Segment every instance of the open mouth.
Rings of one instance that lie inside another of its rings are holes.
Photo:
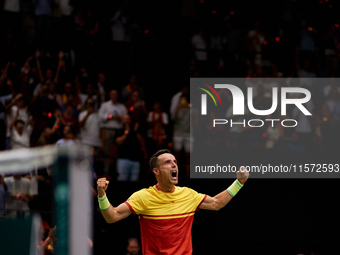
[[[172,178],[176,178],[177,176],[177,171],[175,171],[171,172],[171,174]]]

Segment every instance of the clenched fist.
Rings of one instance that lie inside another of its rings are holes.
[[[237,172],[237,178],[239,182],[243,185],[247,180],[249,177],[249,172],[246,168],[242,166]]]
[[[106,178],[101,178],[97,180],[97,185],[98,197],[103,197],[105,195],[105,191],[106,191],[108,187],[109,181],[106,180]]]

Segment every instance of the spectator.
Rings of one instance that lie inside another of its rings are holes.
[[[62,107],[62,102],[61,95],[56,92],[56,83],[52,82],[50,83],[49,84],[49,91],[48,98],[56,102],[57,102],[58,106],[61,107]]]
[[[13,89],[12,84],[10,80],[7,80],[7,67],[0,78],[0,132],[0,150],[8,149],[10,148],[9,141],[10,136],[10,132],[7,128],[6,122],[8,123],[6,119],[5,113],[15,104],[18,98],[22,96],[22,94],[18,95],[13,100],[13,95],[15,95],[15,91]]]
[[[148,134],[148,151],[151,152],[157,151],[163,147],[164,145],[164,139],[166,139],[165,126],[169,124],[168,116],[166,113],[161,111],[161,104],[158,102],[156,102],[153,107],[153,111],[149,112],[147,122],[148,120],[149,128],[147,136]]]
[[[130,97],[128,101],[127,101],[125,105],[128,110],[128,114],[131,116],[132,124],[134,124],[138,123],[141,134],[143,135],[146,133],[147,125],[146,120],[148,112],[145,106],[145,101],[141,99],[140,94],[138,90],[134,90],[130,95]]]
[[[37,142],[37,146],[43,146],[54,143],[53,139],[53,135],[54,135],[56,131],[59,127],[60,121],[61,123],[60,119],[56,119],[55,124],[54,124],[52,129],[48,127],[45,128],[41,134]]]
[[[143,89],[138,85],[136,75],[132,75],[130,79],[129,80],[129,84],[123,87],[122,92],[122,98],[125,103],[128,99],[129,99],[132,92],[137,90],[141,99],[144,99]]]
[[[187,176],[189,176],[190,168],[190,153],[192,146],[192,141],[190,137],[190,115],[189,98],[188,94],[182,94],[180,98],[179,103],[176,109],[174,116],[173,142],[176,158],[180,160],[180,153],[183,148],[185,152],[185,164],[186,168]]]
[[[33,128],[33,123],[32,121],[28,122],[28,118],[27,120],[21,119],[19,119],[19,111],[17,111],[17,113],[15,117],[10,125],[11,135],[11,149],[29,148],[30,146],[30,136],[32,132]]]
[[[207,45],[204,39],[204,30],[202,29],[200,29],[197,34],[192,37],[191,41],[192,47],[193,47],[197,62],[196,61],[196,66],[199,73],[204,76],[205,73],[207,68],[207,62],[208,58],[207,49]]]
[[[79,97],[81,101],[82,105],[86,105],[86,101],[89,97],[90,98],[93,100],[94,105],[94,109],[96,110],[100,107],[98,107],[99,103],[98,102],[99,96],[98,98],[98,93],[99,92],[95,91],[94,86],[90,83],[88,83],[86,89],[86,93],[81,93],[79,96]]]
[[[104,102],[107,94],[107,88],[106,77],[104,73],[103,72],[99,72],[101,73],[98,73],[97,84],[99,95],[100,105]]]
[[[64,126],[63,132],[64,138],[59,139],[56,143],[55,146],[60,147],[64,147],[71,146],[77,143],[79,143],[79,141],[77,138],[77,134],[75,130],[72,126],[66,125]]]
[[[31,100],[32,111],[35,116],[39,119],[39,123],[41,121],[45,121],[46,123],[46,119],[54,112],[57,107],[58,109],[58,103],[54,100],[55,98],[52,99],[49,95],[50,94],[49,85],[45,84],[41,86],[41,88],[38,93],[36,97],[35,95]]]
[[[171,104],[170,109],[171,119],[174,120],[176,110],[180,101],[181,96],[184,94],[188,94],[189,92],[189,87],[185,86],[183,86],[180,91],[173,96],[171,100]]]
[[[71,102],[70,102],[66,104],[64,108],[65,109],[63,115],[63,119],[65,124],[71,126],[77,130],[78,130],[78,115],[77,110],[76,110]]]
[[[64,92],[61,96],[62,100],[62,104],[65,105],[69,102],[70,102],[74,105],[76,109],[80,110],[82,106],[81,101],[78,95],[78,91],[76,90],[75,86],[72,85],[72,83],[68,82],[64,84]]]
[[[16,97],[11,102],[10,104],[6,105],[7,111],[6,110],[6,115],[7,131],[6,136],[10,141],[11,131],[10,126],[13,120],[18,113],[18,118],[27,123],[30,118],[30,114],[29,116],[28,108],[26,104],[25,99],[21,93],[20,93],[16,95]],[[10,150],[10,145],[6,148]],[[8,142],[8,146],[9,144],[9,140]]]
[[[6,216],[7,204],[8,199],[11,197],[11,191],[8,186],[7,182],[5,181],[3,176],[0,176],[0,218],[1,218]]]
[[[118,8],[116,8],[114,13],[110,20],[111,25],[112,39],[115,42],[125,42],[126,38],[125,28],[124,27],[122,13],[122,9],[120,5]]]
[[[110,100],[102,104],[99,110],[99,115],[101,122],[101,127],[103,127],[102,145],[104,154],[104,172],[106,175],[109,173],[110,159],[111,148],[113,143],[116,136],[116,131],[123,128],[123,126],[121,122],[122,116],[126,115],[127,111],[126,107],[122,104],[118,102],[118,94],[117,90],[111,90],[110,95]]]
[[[140,161],[143,156],[143,151],[145,154],[145,145],[143,137],[138,133],[138,123],[133,124],[129,115],[124,115],[122,118],[122,122],[124,129],[117,131],[116,144],[117,142],[117,163],[118,181],[138,181],[139,177],[140,167]]]
[[[94,148],[97,155],[99,154],[99,149],[101,145],[100,135],[99,130],[100,132],[100,121],[98,113],[95,109],[94,101],[91,97],[86,100],[85,106],[86,106],[85,110],[80,113],[79,116],[80,136],[80,140],[82,144],[85,144]]]
[[[261,77],[262,57],[262,45],[265,39],[263,34],[261,33],[260,28],[260,24],[257,20],[253,25],[253,28],[247,32],[247,35],[245,39],[246,45],[246,50],[250,64],[254,69],[257,77]]]
[[[131,239],[128,239],[127,253],[128,252],[126,255],[140,255],[139,251],[140,249],[139,243],[137,238],[130,238]]]
[[[7,217],[13,218],[14,217],[24,217],[30,215],[30,209],[28,205],[29,201],[33,200],[33,195],[31,192],[31,181],[27,178],[23,178],[20,174],[16,174],[5,178],[5,182],[8,184],[8,188],[11,189],[11,195],[7,205]]]

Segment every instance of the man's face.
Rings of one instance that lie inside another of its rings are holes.
[[[135,91],[131,94],[131,99],[133,102],[137,102],[139,99],[139,92]]]
[[[168,153],[161,154],[163,155],[158,156],[158,162],[157,160],[158,165],[159,175],[159,182],[163,182],[160,184],[167,185],[176,185],[178,182],[178,170],[177,161],[175,157],[172,154]]]
[[[127,250],[129,255],[134,255],[138,254],[140,247],[139,249],[139,245],[138,243],[134,241],[130,241],[129,246],[128,244]]]
[[[118,94],[116,90],[112,90],[110,93],[110,98],[114,104],[115,103],[118,101]]]
[[[161,105],[159,103],[155,103],[153,109],[154,107],[154,111],[156,112],[160,112],[161,110]]]
[[[69,135],[70,127],[69,126],[65,126],[63,130],[64,137],[67,137],[68,133]]]
[[[24,130],[24,123],[20,122],[17,122],[17,123],[15,127],[17,131],[20,135],[22,135]]]
[[[72,84],[70,83],[66,83],[64,87],[65,93],[67,94],[72,92]]]
[[[130,124],[131,122],[131,117],[128,115],[124,115],[122,118],[121,122],[123,123],[121,124]]]

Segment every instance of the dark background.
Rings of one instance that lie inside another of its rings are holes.
[[[116,88],[120,91],[132,74],[136,74],[139,82],[145,93],[145,100],[149,110],[156,99],[161,100],[163,109],[168,112],[171,97],[180,90],[182,86],[188,85],[191,74],[189,70],[190,60],[195,57],[190,38],[197,33],[199,28],[204,28],[208,36],[225,28],[225,17],[229,15],[235,28],[241,29],[243,36],[258,20],[268,43],[262,49],[262,57],[278,64],[285,76],[291,75],[295,68],[294,60],[296,48],[299,44],[300,22],[304,20],[319,33],[315,40],[316,45],[322,49],[322,39],[331,24],[340,23],[339,16],[340,5],[336,0],[322,1],[309,0],[247,1],[242,0],[228,1],[206,0],[202,3],[196,0],[190,1],[141,1],[78,0],[73,3],[79,8],[90,8],[100,23],[93,59],[84,63],[89,73],[94,76],[99,71],[105,71],[112,88]],[[339,240],[339,191],[337,179],[250,179],[246,185],[228,205],[219,212],[201,211],[196,212],[192,231],[194,254],[331,254],[340,254]],[[131,216],[124,220],[113,224],[106,224],[97,206],[94,213],[94,254],[126,254],[127,238],[136,237],[140,240],[140,231],[137,216]],[[133,33],[134,39],[127,49],[117,47],[110,41],[110,24],[108,20],[118,5],[123,6],[125,15],[139,25]],[[107,194],[111,204],[117,205],[124,201],[135,191],[155,184],[155,178],[150,174],[144,173],[138,183],[126,183],[111,181]],[[232,183],[234,179],[188,179],[180,168],[179,186],[187,186],[199,192],[213,196],[224,190]],[[12,51],[0,50],[0,62],[3,67],[8,60],[14,59],[21,65],[34,51],[34,45],[22,42]],[[224,77],[245,77],[247,73],[246,62],[242,60],[246,53],[240,48],[238,61],[227,59]],[[226,156],[241,161],[244,157],[251,162],[252,158],[256,159],[251,150],[245,150],[240,154],[232,151]],[[210,59],[206,69],[197,77],[215,77],[214,69],[216,64],[215,59]],[[183,5],[192,1],[196,12],[195,18],[182,16]],[[282,12],[288,5],[290,6],[292,20],[288,25],[281,20]],[[66,38],[54,38],[51,53],[57,54],[59,41]],[[284,38],[279,42],[274,41],[281,28],[284,32]],[[27,14],[33,14],[27,1],[21,1],[27,5]],[[323,75],[320,69],[313,67],[318,77]],[[3,38],[1,48],[7,47]],[[332,75],[338,77],[338,69]],[[285,154],[276,154],[277,159]],[[127,52],[133,55],[130,59]]]

